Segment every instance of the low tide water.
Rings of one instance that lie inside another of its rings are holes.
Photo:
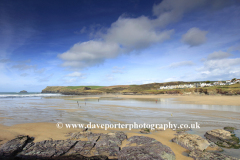
[[[97,123],[114,123],[118,122],[127,123],[131,123],[135,122],[140,123],[165,123],[169,122],[174,123],[187,123],[198,122],[202,124],[202,126],[220,126],[222,127],[230,125],[240,128],[240,106],[209,105],[183,104],[175,103],[174,99],[169,98],[167,99],[148,99],[144,98],[140,99],[127,99],[115,97],[87,98],[87,96],[83,96],[84,99],[71,99],[71,96],[65,96],[58,94],[33,94],[29,94],[12,97],[0,97],[0,117],[2,117],[0,122],[5,125],[10,125],[22,123],[47,122],[54,122],[63,121],[67,123],[86,123],[90,122]]]

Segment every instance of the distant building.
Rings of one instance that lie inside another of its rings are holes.
[[[208,87],[213,86],[209,83],[200,83],[200,86],[203,87]]]
[[[200,83],[194,83],[195,88],[196,87],[200,87],[201,86]]]
[[[237,79],[233,82],[238,83],[236,82],[240,83],[240,79]]]
[[[234,84],[238,82],[240,83],[240,79],[237,79],[233,82],[230,81],[232,80],[227,80],[226,83],[220,82],[222,81],[214,82],[213,84],[209,83],[200,83],[188,84],[174,85],[162,86],[161,85],[160,90],[165,89],[176,89],[191,88],[206,87],[208,87],[216,85],[230,85]]]

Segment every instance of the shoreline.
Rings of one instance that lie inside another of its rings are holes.
[[[109,94],[105,95],[95,95],[98,97],[85,97],[79,96],[79,99],[77,95],[73,98],[65,98],[70,100],[85,99],[95,99],[103,97],[110,97],[132,98],[150,98],[152,99],[157,98],[155,99],[162,98],[174,98],[174,100],[176,103],[185,104],[191,104],[210,105],[223,105],[236,106],[240,106],[240,96],[236,95],[237,96],[230,96],[212,95],[169,95],[171,94],[165,95],[152,95],[120,95]]]

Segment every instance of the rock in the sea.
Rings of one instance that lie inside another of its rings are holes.
[[[219,153],[213,152],[208,152],[204,151],[204,152],[198,150],[194,150],[190,152],[189,156],[195,159],[196,160],[238,160],[238,158],[233,157]]]
[[[203,151],[205,149],[210,145],[208,141],[197,135],[185,133],[181,133],[183,134],[177,134],[175,138],[172,139],[172,141],[176,143],[189,150],[199,150]]]
[[[131,159],[140,160],[174,160],[176,159],[175,156],[174,152],[167,146],[164,145],[160,142],[152,138],[141,136],[134,136],[130,138],[127,140],[131,143],[129,144],[135,143],[138,145],[136,146],[125,147],[119,152],[118,157],[118,159],[121,160],[127,160]]]
[[[240,148],[239,139],[239,138],[235,136],[235,135],[228,131],[221,129],[216,129],[206,132],[204,136],[207,138],[205,139],[207,139],[221,147],[229,148],[233,148],[237,149]]]
[[[20,91],[20,93],[29,93],[25,90],[21,90],[23,91]]]
[[[16,137],[16,138],[9,141],[1,146],[0,151],[0,159],[4,157],[10,157],[15,156],[18,152],[22,151],[22,150],[28,142],[34,140],[28,136],[22,136],[23,135]]]
[[[70,150],[77,142],[78,141],[64,140],[47,140],[39,142],[38,142],[34,144],[33,142],[29,147],[27,144],[26,149],[24,147],[23,151],[18,154],[17,157],[26,159],[30,158],[31,159],[35,158],[38,159],[44,159],[44,158],[48,159],[60,156],[64,154]]]

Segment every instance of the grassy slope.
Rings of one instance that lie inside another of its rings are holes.
[[[88,92],[95,93],[93,92],[100,93],[98,92],[109,93],[117,93],[132,92],[144,94],[162,94],[166,93],[170,94],[177,93],[191,92],[195,92],[196,90],[195,88],[187,89],[189,88],[183,89],[162,90],[159,90],[159,86],[170,85],[185,84],[194,83],[192,82],[171,82],[167,83],[155,83],[140,85],[132,85],[112,86],[108,86],[110,87],[104,86],[64,86],[48,87],[42,91],[61,92],[59,93],[68,92],[74,93],[83,92]],[[224,93],[234,94],[239,93],[240,95],[240,84],[234,84],[236,85],[224,86],[220,86],[204,87],[201,89],[205,90],[209,93],[214,94],[219,93],[219,88],[221,91],[221,93],[226,92]],[[92,88],[89,90],[84,90],[84,87]],[[199,87],[197,91],[201,90]]]
[[[98,89],[103,87],[105,86],[68,86],[65,88],[72,89],[77,89],[87,87],[93,89]]]

